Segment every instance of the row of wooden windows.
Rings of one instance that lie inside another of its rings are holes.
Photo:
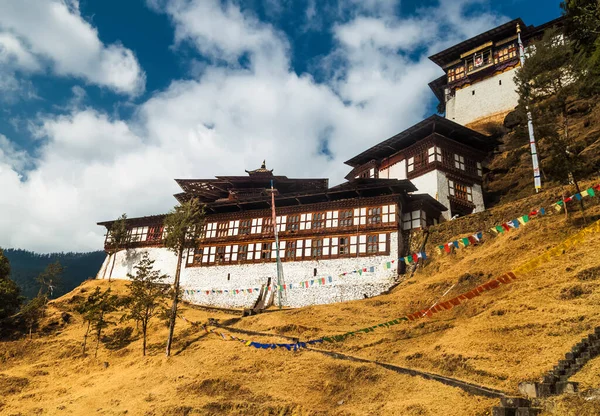
[[[381,255],[389,253],[389,234],[375,234],[341,236],[280,241],[279,254],[282,261],[290,261],[326,259],[364,255]],[[206,246],[188,250],[187,266],[203,266],[214,265],[265,262],[275,261],[277,256],[276,242],[270,242]]]
[[[481,163],[471,159],[467,159],[463,156],[458,154],[453,154],[444,150],[437,146],[432,146],[426,151],[428,152],[423,151],[409,158],[407,162],[407,172],[409,173],[419,169],[429,164],[436,162],[446,162],[446,164],[450,164],[450,158],[453,157],[453,164],[456,169],[466,171],[472,174],[477,174],[478,176],[482,176],[482,167]]]
[[[276,217],[277,232],[292,232],[330,228],[370,225],[395,222],[396,205],[390,205],[321,212],[298,214]],[[274,234],[272,217],[265,218],[259,218],[221,222],[210,222],[205,225],[201,238],[209,238],[228,237],[241,235],[262,234]]]
[[[128,230],[128,236],[127,238],[128,242],[160,242],[164,237],[164,227],[161,225],[157,225],[155,226],[150,226],[134,227]],[[107,244],[112,242],[112,236],[110,232],[108,232],[106,240]]]
[[[489,49],[476,53],[468,58],[463,62],[452,68],[447,71],[447,78],[449,84],[464,78],[467,73],[490,64],[492,63],[492,55],[493,57],[493,62],[497,64],[516,58],[518,55],[518,46],[516,42],[514,42],[502,46],[502,47],[493,51]]]
[[[449,180],[449,194],[459,199],[470,202],[473,202],[472,187],[466,185],[456,181]]]

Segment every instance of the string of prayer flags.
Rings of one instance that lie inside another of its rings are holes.
[[[551,206],[558,212],[560,212],[564,206],[565,203],[570,202],[574,200],[581,201],[585,197],[596,197],[595,191],[600,191],[600,184],[598,184],[585,190],[580,193],[575,194],[571,196],[558,201]]]
[[[438,252],[441,254],[443,250],[447,253],[451,253],[453,249],[458,248],[461,246],[466,247],[470,245],[474,245],[480,242],[483,238],[483,232],[479,232],[472,235],[466,237],[460,238],[457,240],[449,242],[443,245],[438,245]]]

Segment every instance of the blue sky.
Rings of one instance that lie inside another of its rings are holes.
[[[0,14],[0,189],[0,245],[45,251],[101,249],[102,231],[94,222],[114,218],[124,211],[133,216],[164,212],[174,204],[175,177],[206,177],[239,174],[258,165],[263,158],[280,174],[301,177],[329,177],[333,186],[348,172],[342,161],[433,113],[436,103],[426,84],[442,73],[426,56],[513,18],[520,17],[528,24],[539,25],[560,15],[559,1],[535,0],[494,1],[478,0],[404,1],[386,0],[243,0],[6,0]]]

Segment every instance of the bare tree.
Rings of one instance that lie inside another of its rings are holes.
[[[192,199],[174,208],[167,216],[164,222],[166,235],[163,244],[177,255],[177,265],[174,284],[173,297],[172,305],[169,318],[169,332],[166,349],[166,355],[170,356],[178,304],[180,293],[180,281],[181,267],[183,255],[186,249],[195,247],[202,231],[204,220],[204,208],[197,199]]]

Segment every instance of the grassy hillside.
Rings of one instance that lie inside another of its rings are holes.
[[[190,415],[194,414],[349,415],[369,414],[412,415],[486,415],[498,400],[467,394],[462,390],[418,377],[399,374],[372,364],[340,360],[309,350],[297,351],[256,349],[231,340],[227,341],[189,322],[207,323],[210,317],[239,330],[269,333],[273,336],[237,335],[260,342],[290,342],[279,335],[308,339],[337,334],[383,322],[433,305],[449,287],[453,287],[443,300],[476,287],[488,279],[514,269],[564,240],[585,225],[578,213],[568,219],[551,211],[548,215],[531,220],[527,225],[473,247],[461,248],[451,255],[432,255],[430,263],[387,295],[358,301],[280,311],[245,318],[184,306],[176,331],[175,355],[167,360],[163,353],[167,329],[156,320],[151,328],[149,357],[141,357],[141,341],[134,330],[133,339],[120,342],[109,336],[100,346],[98,358],[81,355],[81,343],[85,329],[80,318],[72,309],[77,300],[97,286],[108,287],[107,281],[88,281],[70,293],[52,302],[42,328],[32,341],[25,340],[0,343],[0,414],[21,414]],[[529,273],[518,274],[516,281],[427,318],[355,335],[341,342],[319,344],[318,348],[434,373],[515,394],[520,381],[537,379],[560,360],[572,345],[599,326],[600,234],[594,234]],[[428,253],[433,253],[436,245],[527,212],[544,201],[553,201],[561,190],[557,188],[531,198],[515,201],[481,214],[442,224],[430,236]],[[599,395],[564,395],[541,402],[546,415],[600,415]],[[598,358],[591,361],[574,377],[584,390],[599,387],[600,362]],[[588,222],[600,219],[600,198],[586,198]],[[125,282],[115,281],[111,287],[119,293],[126,293]],[[106,330],[109,335],[128,325],[123,322]],[[72,315],[66,323],[64,312]]]

